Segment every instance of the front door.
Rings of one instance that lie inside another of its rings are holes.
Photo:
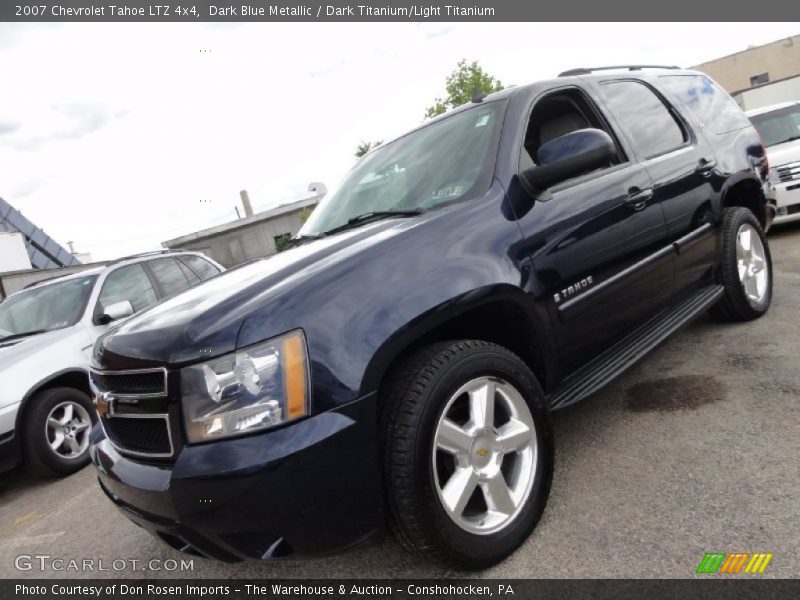
[[[539,198],[519,222],[541,288],[533,292],[547,304],[559,339],[563,375],[583,364],[656,312],[672,296],[673,254],[662,210],[653,194],[652,180],[646,170],[631,158],[631,153],[584,90],[574,88],[556,92],[537,102],[532,109],[524,151],[533,159],[537,146],[570,130],[592,127],[606,130],[617,143],[617,159],[606,168],[559,184],[550,189],[547,197]]]

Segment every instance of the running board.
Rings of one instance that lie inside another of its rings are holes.
[[[567,378],[547,398],[551,410],[560,409],[583,400],[606,385],[636,363],[677,330],[716,303],[723,294],[724,288],[718,284],[701,289],[672,307],[663,310]]]

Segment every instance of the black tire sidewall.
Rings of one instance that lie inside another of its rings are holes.
[[[773,272],[771,256],[768,242],[765,234],[757,218],[749,209],[738,207],[730,209],[724,224],[725,229],[723,233],[724,238],[722,262],[722,279],[730,306],[738,319],[747,320],[753,319],[765,314],[771,303],[773,288]],[[746,224],[750,225],[758,236],[764,250],[768,276],[766,293],[760,302],[755,303],[748,298],[738,274],[738,268],[736,250],[738,233],[741,227]]]
[[[28,469],[38,475],[48,477],[67,475],[79,470],[88,464],[89,460],[88,448],[80,457],[71,459],[59,456],[51,448],[45,435],[46,421],[50,412],[56,405],[68,401],[78,403],[88,411],[92,424],[96,424],[97,416],[91,398],[82,391],[72,388],[51,388],[37,393],[31,398],[23,416],[22,424],[24,457]]]
[[[426,402],[420,418],[420,426],[414,449],[415,471],[418,475],[416,491],[429,514],[431,531],[456,559],[467,568],[482,568],[500,561],[516,549],[528,537],[538,521],[548,497],[553,474],[553,444],[549,418],[541,388],[522,361],[511,354],[498,352],[497,348],[490,347],[469,352],[440,372],[428,390]],[[467,381],[484,376],[500,378],[512,385],[521,393],[531,411],[537,434],[537,470],[532,488],[524,507],[511,523],[501,531],[485,535],[472,534],[459,527],[447,514],[436,492],[432,461],[434,432],[448,400]]]

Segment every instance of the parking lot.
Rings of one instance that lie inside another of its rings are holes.
[[[786,226],[770,234],[776,280],[773,304],[766,318],[747,324],[720,324],[706,317],[683,330],[638,366],[593,399],[554,416],[557,449],[555,478],[549,504],[539,527],[521,549],[502,564],[481,574],[486,577],[691,577],[705,552],[770,552],[775,555],[764,576],[800,577],[798,545],[800,538],[800,405],[800,226]],[[309,561],[228,565],[195,558],[193,571],[118,571],[94,572],[18,571],[14,566],[17,555],[45,555],[66,559],[132,559],[142,561],[182,557],[127,521],[100,492],[91,467],[65,480],[36,481],[17,471],[0,475],[0,575],[4,577],[80,576],[229,578],[312,577],[436,577],[461,575],[427,563],[405,553],[391,540],[333,557]]]

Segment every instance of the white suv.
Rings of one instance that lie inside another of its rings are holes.
[[[777,208],[777,214],[774,223],[800,220],[800,101],[794,101],[751,110],[746,113],[758,131],[766,148],[770,169],[770,178],[774,187],[774,197]]]
[[[54,476],[72,473],[88,463],[89,435],[92,423],[96,420],[88,372],[89,357],[95,340],[111,323],[148,308],[159,301],[220,272],[223,268],[200,253],[166,251],[148,254],[119,260],[107,265],[40,282],[7,297],[0,305],[0,471],[11,469],[23,459],[30,469],[39,474]]]

